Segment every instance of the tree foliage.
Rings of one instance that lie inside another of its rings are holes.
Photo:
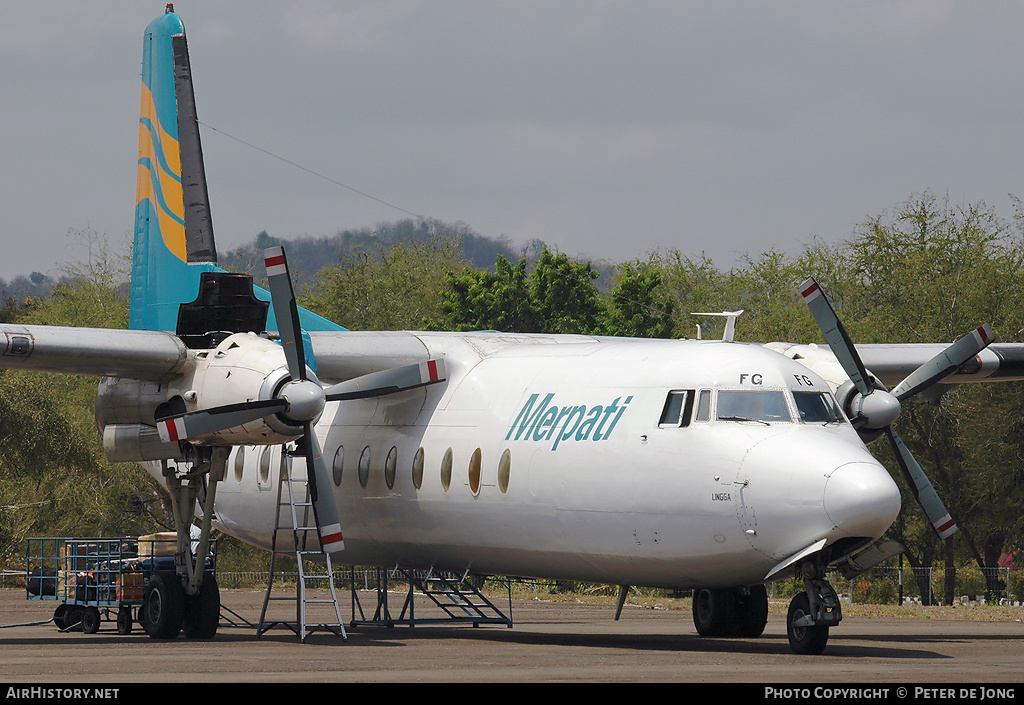
[[[29,373],[16,370],[0,370],[0,515],[0,562],[22,553],[24,539],[31,535],[113,535],[151,532],[164,517],[158,486],[138,465],[109,463],[105,458],[93,416],[97,380],[70,375]],[[16,323],[100,327],[126,327],[128,318],[126,254],[111,251],[104,239],[88,230],[76,234],[88,248],[87,259],[66,265],[61,280],[49,297],[15,309],[11,314]]]
[[[398,330],[421,329],[425,319],[436,311],[442,296],[446,272],[461,263],[458,243],[452,239],[435,236],[426,241],[415,240],[390,246],[378,245],[377,251],[372,253],[364,249],[353,249],[343,255],[339,264],[321,268],[312,287],[299,301],[312,311],[351,329],[368,330]]]

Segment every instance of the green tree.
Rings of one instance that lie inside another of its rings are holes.
[[[892,211],[870,219],[849,241],[850,261],[859,279],[850,308],[863,313],[847,325],[855,339],[863,341],[952,342],[983,322],[989,322],[1002,340],[1017,340],[1024,311],[1024,252],[1019,231],[983,203],[955,206],[926,193],[912,197]],[[946,601],[951,600],[956,561],[968,556],[981,567],[995,567],[1004,547],[1020,529],[1021,485],[1012,469],[1020,464],[1019,448],[1014,448],[1012,422],[1023,412],[1020,385],[969,385],[937,388],[945,393],[941,406],[929,405],[920,396],[906,401],[896,428],[920,462],[961,530],[941,547],[906,489],[902,518],[889,533],[907,546],[910,564],[929,564],[941,555],[947,568]],[[885,447],[877,451],[890,467],[895,467]]]
[[[96,378],[5,370],[0,372],[0,455],[0,506],[16,508],[0,511],[0,560],[10,560],[22,552],[24,539],[30,535],[109,535],[147,533],[153,531],[154,515],[164,520],[161,490],[155,481],[136,464],[117,464],[106,461],[94,420]],[[128,256],[111,250],[104,239],[88,230],[76,234],[88,248],[87,259],[64,266],[62,280],[51,296],[15,311],[17,323],[101,327],[126,327],[128,316],[127,286]]]
[[[610,296],[610,305],[605,312],[603,330],[605,334],[617,336],[653,338],[667,338],[672,336],[675,326],[673,315],[675,304],[663,287],[663,274],[655,261],[637,261],[621,264],[614,277],[614,286]]]
[[[554,254],[544,247],[533,270],[527,273],[527,260],[523,256],[515,266],[503,256],[498,256],[494,273],[465,267],[457,274],[449,272],[436,317],[429,320],[429,328],[440,330],[496,330],[525,333],[577,333],[590,334],[599,332],[603,307],[599,293],[593,281],[598,275],[588,263],[577,262],[562,254]]]
[[[413,240],[389,246],[379,245],[376,254],[361,249],[348,252],[337,265],[325,267],[319,272],[313,285],[300,299],[299,304],[350,329],[371,330],[397,330],[422,329],[425,318],[434,314],[438,307],[446,280],[445,273],[462,262],[455,239],[436,237],[426,240]]]

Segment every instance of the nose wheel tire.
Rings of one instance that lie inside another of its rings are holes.
[[[812,625],[796,624],[811,613],[807,593],[800,593],[793,598],[788,611],[787,620],[787,633],[791,647],[796,654],[809,655],[817,655],[822,653],[827,643],[829,635],[829,625]]]

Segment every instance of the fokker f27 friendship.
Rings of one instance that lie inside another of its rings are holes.
[[[344,563],[694,589],[694,623],[701,636],[760,636],[768,616],[765,582],[798,575],[807,587],[791,601],[788,638],[796,653],[821,653],[842,609],[825,571],[856,575],[903,548],[881,538],[902,507],[899,488],[864,444],[886,435],[923,510],[943,539],[957,529],[939,497],[893,428],[902,401],[937,384],[1024,379],[1024,345],[994,344],[985,325],[953,344],[854,346],[820,288],[809,278],[799,289],[829,346],[704,340],[653,340],[491,332],[354,332],[296,307],[283,249],[266,250],[269,292],[253,287],[251,278],[218,269],[184,27],[171,6],[145,30],[130,330],[0,325],[0,365],[10,368],[99,376],[96,413],[108,458],[140,462],[167,487],[173,499],[178,539],[177,572],[153,575],[140,618],[151,637],[209,637],[216,631],[219,597],[213,578],[193,569],[192,518],[202,520],[196,555],[203,560],[212,528],[270,550],[277,506],[274,477],[287,457],[308,467],[319,544]],[[270,469],[270,482],[252,483],[261,464]]]

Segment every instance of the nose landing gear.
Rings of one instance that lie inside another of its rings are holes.
[[[842,618],[840,603],[837,594],[820,571],[807,569],[814,567],[810,564],[805,564],[804,577],[805,591],[795,596],[791,602],[787,616],[787,634],[791,647],[795,653],[806,655],[819,655],[824,649],[828,640],[830,627],[839,623]]]

